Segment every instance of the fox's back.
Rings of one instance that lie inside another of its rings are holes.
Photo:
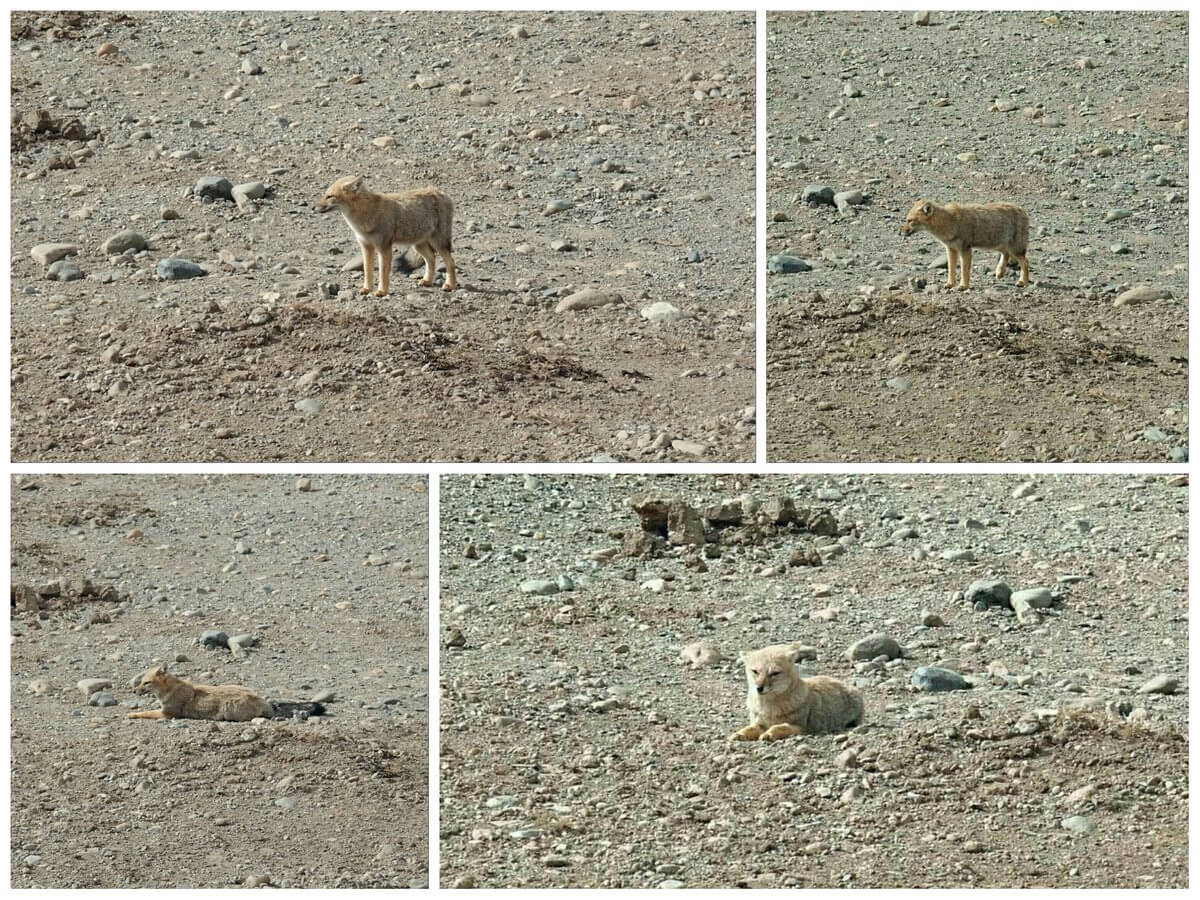
[[[1019,205],[1005,202],[982,204],[948,204],[946,210],[958,220],[957,236],[965,245],[988,248],[1013,248],[1022,254],[1028,242],[1028,215]]]
[[[254,692],[240,684],[210,685],[194,685],[191,713],[197,717],[218,719],[230,721],[242,721],[261,716],[270,716],[271,706]]]

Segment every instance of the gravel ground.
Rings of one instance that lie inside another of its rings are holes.
[[[19,888],[231,887],[268,883],[280,887],[416,887],[428,884],[427,490],[423,478],[315,476],[304,493],[293,476],[168,477],[124,476],[23,476],[13,486],[11,581],[40,590],[46,597],[15,590],[11,629],[11,886]],[[306,700],[332,690],[326,715],[305,720],[240,723],[128,720],[127,711],[159,705],[132,693],[128,682],[156,661],[167,661],[179,676],[206,684],[241,683],[272,700]],[[200,646],[198,638],[207,629],[258,636],[258,644],[241,652]],[[87,677],[111,681],[111,706],[94,705],[76,684]]]
[[[1008,477],[455,477],[442,479],[441,858],[443,885],[638,887],[1184,887],[1188,861],[1187,478],[1090,476]],[[746,722],[738,651],[796,639],[816,649],[808,670],[850,681],[865,693],[866,723],[851,733],[731,746],[727,735]],[[628,502],[649,493],[699,508],[745,495],[762,505],[748,523],[709,530],[708,552],[671,546],[658,556],[631,556],[649,545]],[[1053,603],[1021,623],[1004,607],[975,608],[960,592],[991,576],[1017,589],[1049,587]],[[850,663],[843,654],[855,641],[881,631],[903,644],[905,658]],[[948,693],[921,693],[909,684],[918,667],[934,664],[960,672],[971,687]],[[679,660],[681,648],[697,640],[711,641],[726,660],[693,668]],[[792,498],[803,526],[763,524],[773,498]],[[1176,694],[1138,692],[1158,675],[1177,680]]]
[[[161,13],[12,14],[13,197],[12,438],[14,459],[47,460],[752,460],[754,451],[754,15],[745,13],[338,13],[315,14]],[[394,191],[436,183],[457,203],[454,240],[461,288],[449,297],[400,275],[388,299],[359,298],[360,273],[343,270],[359,251],[341,216],[320,216],[310,209],[330,182],[344,174],[363,174],[379,190]],[[247,186],[242,202],[202,201],[193,188],[209,175]],[[555,312],[558,303],[588,287],[612,303],[580,311]],[[162,260],[183,258],[203,268],[205,276],[163,281]],[[46,243],[75,244],[78,253],[53,263],[36,261],[31,251]]]
[[[1093,12],[1053,14],[1042,12],[933,12],[927,27],[915,25],[913,12],[774,14],[768,17],[768,253],[794,255],[810,264],[811,271],[768,276],[768,457],[773,460],[1184,461],[1187,453],[1188,13]],[[944,251],[931,235],[898,236],[905,214],[921,198],[941,202],[1016,202],[1029,213],[1032,286],[1018,289],[1015,274],[997,283],[992,252],[977,254],[969,293],[945,291]],[[802,199],[808,185],[862,193],[862,205],[810,205]]]

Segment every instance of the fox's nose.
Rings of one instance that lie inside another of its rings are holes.
[[[766,684],[761,684],[756,686],[757,693],[761,694],[765,693],[766,689]]]

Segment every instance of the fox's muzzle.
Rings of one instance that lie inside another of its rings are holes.
[[[333,205],[319,202],[314,205],[313,210],[318,213],[327,213],[337,208]]]
[[[899,231],[902,236],[909,236],[913,233],[914,229],[910,223],[906,222],[900,227]]]

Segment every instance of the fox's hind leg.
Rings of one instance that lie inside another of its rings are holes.
[[[436,258],[434,250],[431,244],[427,241],[422,241],[414,246],[424,260],[425,264],[425,270],[424,275],[420,282],[421,286],[433,286],[436,275]]]
[[[970,271],[972,263],[972,249],[969,247],[963,247],[961,251],[961,258],[960,262],[961,270],[961,279],[959,289],[964,291],[969,289],[970,285]]]
[[[779,723],[773,725],[760,736],[759,740],[766,741],[773,741],[785,739],[803,733],[802,729],[789,723]]]
[[[1028,285],[1029,275],[1029,266],[1027,258],[1023,253],[1017,259],[1021,267],[1021,274],[1019,280],[1017,281],[1017,285],[1022,287]]]
[[[446,279],[442,289],[448,293],[452,291],[456,288],[456,268],[454,260],[449,248],[441,250],[442,257],[446,264],[447,270]]]
[[[1005,251],[1001,251],[995,273],[995,277],[999,279],[1003,278],[1010,259]]]
[[[734,741],[757,741],[764,732],[763,727],[756,725],[750,725],[735,732],[730,736],[729,740]]]
[[[365,296],[372,293],[374,280],[375,252],[373,247],[366,244],[361,245],[363,261],[364,283],[359,293]]]

